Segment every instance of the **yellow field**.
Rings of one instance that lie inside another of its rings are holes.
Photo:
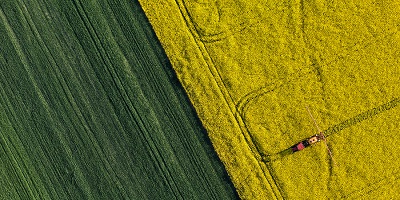
[[[355,1],[351,3],[332,1],[254,1],[162,0],[156,1],[140,0],[143,7],[176,71],[231,178],[242,199],[278,199],[371,198],[387,199],[400,197],[399,171],[400,165],[399,153],[400,89],[397,85],[400,80],[400,41],[399,24],[400,4],[393,1]],[[318,124],[325,133],[336,164],[332,161],[323,142],[295,153],[288,152],[291,146],[317,133],[316,129],[306,109],[308,105]]]

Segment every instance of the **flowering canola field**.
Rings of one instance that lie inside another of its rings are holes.
[[[183,0],[163,0],[157,1],[139,0],[142,5],[191,101],[208,133],[213,145],[226,168],[241,198],[246,199],[313,199],[366,198],[395,199],[400,197],[399,170],[400,166],[399,153],[400,90],[398,86],[400,79],[400,17],[400,3],[393,1],[309,1]],[[327,146],[321,141],[294,153],[292,147],[319,132],[308,112],[307,106],[326,139]]]

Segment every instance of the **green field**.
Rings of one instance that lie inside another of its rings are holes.
[[[49,0],[0,0],[0,173],[0,199],[236,199],[237,195],[228,177],[178,80],[139,5],[136,0],[53,1]]]

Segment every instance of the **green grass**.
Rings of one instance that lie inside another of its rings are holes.
[[[0,1],[0,177],[0,199],[227,199],[233,199],[237,196],[203,129],[138,3],[134,0],[106,1],[61,1],[39,0],[27,1]]]

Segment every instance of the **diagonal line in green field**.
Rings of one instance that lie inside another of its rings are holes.
[[[211,199],[236,199],[237,195],[200,122],[138,2],[129,0],[61,1],[27,1],[17,0],[0,3],[0,132],[0,173],[2,177],[0,184],[0,199]]]

